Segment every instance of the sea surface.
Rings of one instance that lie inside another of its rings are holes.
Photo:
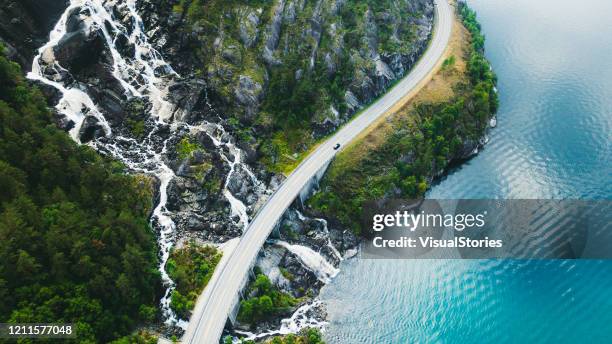
[[[569,1],[547,0],[471,0],[467,3],[476,10],[486,36],[486,54],[498,76],[500,103],[497,128],[490,132],[490,142],[479,155],[453,171],[428,193],[429,198],[454,199],[467,198],[612,199],[612,1],[602,0]],[[342,263],[340,274],[322,290],[321,298],[326,303],[330,321],[324,336],[329,343],[401,343],[424,342],[460,343],[490,342],[495,343],[612,343],[612,261],[599,261],[391,260],[352,259]]]

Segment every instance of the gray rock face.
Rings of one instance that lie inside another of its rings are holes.
[[[8,48],[9,57],[19,63],[24,71],[30,71],[33,58],[36,54],[36,50],[45,43],[48,38],[49,33],[65,9],[68,5],[69,1],[61,0],[5,0],[0,3],[0,42],[4,43]]]
[[[294,243],[305,244],[310,247],[315,248],[317,252],[324,256],[328,262],[336,266],[340,262],[337,252],[344,252],[357,246],[358,242],[353,233],[349,231],[335,228],[335,226],[329,226],[325,220],[302,215],[295,208],[291,208],[283,215],[280,226],[280,238],[290,243]],[[334,247],[338,251],[334,253]]]
[[[258,200],[258,196],[255,191],[256,187],[242,165],[238,165],[235,169],[229,180],[228,185],[228,189],[232,194],[246,205],[249,206],[253,205]]]
[[[246,111],[246,115],[250,118],[256,114],[262,94],[262,85],[256,82],[249,77],[250,76],[240,75],[239,79],[239,83],[234,93],[238,102],[245,107]]]
[[[112,57],[106,43],[105,39],[101,30],[97,29],[89,29],[84,22],[85,15],[81,15],[81,8],[75,8],[69,15],[66,25],[67,33],[60,41],[53,51],[55,57],[60,64],[73,73],[79,74],[97,64],[112,64]]]
[[[175,116],[176,119],[187,122],[192,122],[198,119],[198,114],[194,109],[199,102],[202,101],[204,91],[206,87],[205,81],[201,79],[196,78],[192,79],[187,79],[177,82],[169,87],[169,98],[176,107],[178,112]]]
[[[79,130],[79,137],[81,142],[88,142],[96,138],[104,136],[105,132],[102,126],[96,118],[92,116],[86,116],[81,125],[81,127]]]
[[[248,11],[241,11],[241,17],[239,31],[240,38],[245,47],[252,48],[258,39],[260,19],[256,12],[246,10]]]
[[[276,6],[270,23],[268,29],[266,33],[266,41],[263,56],[264,60],[270,65],[275,65],[281,63],[273,55],[274,50],[278,47],[282,22],[282,15],[284,10],[285,4],[285,0],[280,0]]]
[[[141,12],[155,14],[144,18],[148,27],[156,29],[152,39],[162,45],[173,66],[181,75],[204,73],[208,100],[217,111],[215,117],[239,119],[240,125],[235,130],[250,129],[255,137],[264,137],[278,127],[273,121],[274,114],[261,114],[262,105],[271,92],[278,92],[278,71],[293,73],[298,84],[314,74],[316,78],[336,78],[339,73],[348,74],[339,92],[345,96],[335,100],[323,91],[320,100],[314,99],[317,109],[307,121],[310,136],[318,138],[334,131],[362,107],[378,97],[397,79],[410,70],[426,47],[433,25],[433,0],[391,0],[382,8],[363,1],[364,10],[357,11],[351,16],[344,11],[350,6],[346,0],[272,0],[264,5],[252,3],[233,4],[217,2],[225,24],[210,23],[205,27],[202,22],[188,18],[186,12],[169,24],[167,18],[176,15],[172,6],[164,0],[145,0],[138,2]],[[260,141],[244,145],[249,148],[249,162],[255,162],[257,149],[263,152]],[[241,135],[241,139],[249,140],[249,135]]]

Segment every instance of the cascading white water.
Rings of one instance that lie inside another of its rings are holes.
[[[314,218],[314,220],[320,222],[323,226],[323,232],[327,234],[327,246],[334,255],[340,261],[344,260],[343,256],[342,255],[333,244],[331,240],[331,238],[329,234],[328,224],[326,220],[321,218]],[[307,219],[299,210],[295,209],[295,211],[300,221],[305,222]]]
[[[76,124],[69,134],[79,143],[78,134],[86,114],[94,116],[103,126],[106,136],[111,137],[111,129],[103,115],[87,93],[73,85],[65,86],[58,79],[58,73],[49,73],[59,70],[67,71],[54,59],[53,49],[66,33],[66,24],[69,15],[73,10],[80,9],[82,13],[81,17],[86,25],[85,29],[89,34],[93,30],[101,30],[113,59],[113,75],[123,88],[127,97],[146,97],[152,106],[150,115],[161,123],[171,117],[173,106],[166,100],[167,88],[172,76],[177,75],[161,56],[149,43],[143,31],[143,23],[135,8],[135,1],[129,0],[124,2],[106,1],[72,0],[51,33],[49,42],[40,48],[33,62],[32,70],[28,77],[54,87],[60,91],[61,97],[56,109]],[[173,285],[164,267],[174,240],[175,224],[167,214],[166,206],[167,198],[167,187],[175,173],[164,163],[162,157],[166,149],[166,141],[161,152],[155,150],[151,141],[152,130],[143,142],[118,136],[106,143],[93,142],[89,145],[100,150],[105,150],[124,163],[130,170],[155,175],[160,180],[160,200],[153,212],[151,223],[159,230],[160,262],[159,269],[164,283],[168,288],[161,302],[163,312],[168,324],[175,324],[178,320],[169,307],[170,295]],[[119,33],[124,34],[135,48],[133,58],[126,58],[119,53],[115,45]],[[114,5],[127,12],[132,19],[129,29],[113,17],[111,9]],[[165,79],[155,75],[154,70],[161,67],[168,73]],[[127,145],[130,154],[125,154]],[[114,31],[109,33],[109,26]]]
[[[308,247],[302,245],[290,244],[284,241],[276,240],[271,243],[285,248],[296,256],[304,266],[314,273],[320,281],[326,284],[330,282],[332,278],[340,271],[327,261],[322,255]]]
[[[293,333],[297,333],[306,328],[312,328],[323,329],[327,322],[319,321],[314,317],[310,316],[308,313],[314,309],[321,306],[321,301],[317,300],[304,305],[297,309],[290,318],[281,320],[281,327],[277,330],[269,331],[257,334],[250,332],[237,330],[235,332],[245,337],[240,339],[234,338],[233,343],[241,343],[245,341],[253,341],[270,337],[277,335],[285,335]]]
[[[186,328],[186,323],[177,318],[170,308],[170,298],[174,285],[165,270],[165,265],[175,241],[175,225],[166,206],[168,198],[167,189],[170,182],[175,176],[171,168],[166,165],[163,158],[166,152],[168,139],[164,141],[161,150],[154,140],[158,129],[170,122],[170,128],[173,134],[179,125],[186,125],[176,122],[172,123],[175,106],[167,100],[168,88],[178,75],[149,42],[144,30],[144,24],[136,9],[135,0],[72,0],[51,32],[49,41],[40,48],[32,64],[32,70],[27,77],[56,88],[60,93],[61,97],[56,107],[58,111],[75,124],[70,131],[71,138],[80,143],[79,132],[86,116],[94,116],[102,127],[107,138],[103,141],[93,141],[88,144],[96,149],[108,153],[126,165],[131,171],[155,176],[159,181],[159,201],[152,214],[151,225],[159,231],[160,263],[159,267],[164,285],[168,288],[160,302],[166,323]],[[53,49],[66,34],[66,24],[69,16],[75,9],[80,9],[80,16],[85,26],[84,30],[89,33],[96,29],[102,32],[113,59],[112,73],[123,89],[125,96],[144,98],[151,103],[150,117],[156,120],[154,127],[142,141],[116,135],[113,137],[111,128],[103,114],[90,97],[85,89],[63,80],[60,72],[70,73],[55,60]],[[238,215],[244,227],[248,226],[248,217],[245,206],[228,191],[226,181],[224,193],[232,205],[232,216]],[[134,56],[125,57],[118,50],[116,45],[119,34],[125,35],[130,43],[134,45]],[[240,163],[240,150],[232,144],[216,141],[228,148],[235,159],[225,158],[231,167],[227,180]],[[126,13],[129,19],[122,22],[114,16],[113,9]],[[246,170],[255,182],[255,177],[245,166]],[[217,130],[224,131],[220,125],[215,125]]]
[[[86,113],[95,117],[103,127],[106,135],[111,135],[111,129],[106,120],[89,96],[83,90],[76,88],[66,88],[58,79],[61,71],[66,71],[55,60],[52,48],[56,46],[60,40],[66,33],[66,24],[69,14],[73,10],[82,6],[83,1],[72,1],[60,18],[58,22],[50,33],[50,40],[38,50],[38,53],[33,60],[31,72],[28,73],[27,78],[39,81],[58,89],[62,96],[56,107],[59,112],[75,123],[74,127],[70,130],[70,135],[75,141],[80,142],[78,134]],[[46,68],[41,67],[40,62],[45,62]],[[91,22],[88,22],[89,28],[91,28]]]
[[[130,171],[155,176],[159,181],[159,202],[152,213],[151,224],[159,233],[160,263],[159,268],[166,291],[160,302],[166,323],[185,328],[187,323],[177,318],[170,308],[170,298],[174,284],[165,270],[170,251],[176,241],[176,226],[166,206],[168,199],[167,187],[175,176],[173,171],[164,161],[168,141],[180,126],[185,127],[193,134],[204,132],[209,136],[230,168],[224,184],[223,193],[231,205],[231,218],[238,217],[237,224],[246,230],[250,221],[246,205],[231,193],[229,184],[233,174],[240,170],[246,174],[260,195],[268,191],[252,172],[242,161],[242,152],[231,140],[221,125],[205,122],[195,125],[179,122],[174,116],[176,106],[167,100],[168,88],[179,76],[150,43],[144,31],[144,24],[136,9],[136,0],[72,0],[49,35],[49,41],[40,48],[32,64],[32,70],[27,77],[56,88],[61,96],[56,107],[57,111],[75,124],[69,133],[75,141],[80,143],[79,135],[83,121],[88,116],[93,116],[104,131],[106,139],[93,141],[87,144],[98,150],[111,155],[125,164]],[[112,74],[121,86],[126,97],[145,98],[151,105],[149,115],[155,124],[146,137],[140,140],[115,134],[103,113],[87,93],[87,89],[78,83],[72,83],[65,80],[62,76],[70,73],[55,60],[53,49],[66,34],[66,24],[71,11],[81,9],[81,17],[86,31],[101,30],[112,57]],[[337,273],[336,269],[317,253],[304,246],[282,243],[325,283]],[[307,313],[318,301],[299,308],[290,319],[285,319],[276,334],[285,334],[298,331],[304,327],[320,327],[324,324],[308,318]],[[119,34],[123,34],[134,47],[134,56],[124,57],[116,47]],[[155,139],[158,130],[169,125],[172,134],[160,145]],[[128,21],[116,19],[112,8],[119,9],[129,16]],[[339,255],[331,243],[332,253]]]
[[[222,126],[218,124],[205,122],[197,126],[188,126],[192,133],[205,132],[211,139],[216,147],[222,148],[226,148],[229,153],[230,157],[221,150],[219,155],[230,165],[230,170],[224,184],[223,194],[229,202],[231,207],[231,217],[239,216],[239,225],[241,225],[244,232],[248,227],[249,223],[249,217],[246,205],[232,194],[228,187],[231,177],[238,167],[244,170],[259,194],[263,194],[266,191],[263,185],[246,165],[242,163],[242,151],[232,143]]]

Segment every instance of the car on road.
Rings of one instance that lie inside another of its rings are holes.
[[[333,149],[336,150],[338,150],[340,146],[340,143],[336,143],[338,144],[334,145]]]

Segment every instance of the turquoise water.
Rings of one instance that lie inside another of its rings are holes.
[[[487,54],[499,78],[500,107],[497,128],[491,132],[489,144],[479,155],[454,171],[428,193],[430,198],[545,198],[612,199],[612,19],[612,2],[604,0],[570,1],[536,0],[477,0],[468,2],[477,12],[487,38]],[[612,261],[539,261],[535,262],[442,260],[436,261],[386,260],[350,260],[341,265],[342,272],[322,291],[321,297],[327,305],[330,323],[325,336],[329,343],[400,343],[423,342],[464,343],[484,342],[507,343],[543,342],[553,343],[612,342]]]

